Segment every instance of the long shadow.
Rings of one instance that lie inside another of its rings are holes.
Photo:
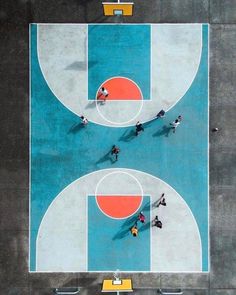
[[[149,211],[150,209],[150,201],[146,203],[144,207],[143,207],[139,210],[140,212],[143,211]]]
[[[160,202],[163,197],[162,196],[154,202],[152,204],[152,209],[159,207]]]
[[[152,118],[151,120],[144,123],[143,124],[144,129],[151,127],[151,126],[157,119],[157,117]]]
[[[84,128],[85,126],[81,123],[74,123],[76,124],[72,125],[68,132],[69,133],[73,133],[74,134],[78,132]]]
[[[157,131],[157,132],[152,135],[153,137],[164,136],[168,137],[170,132],[172,129],[172,127],[168,126],[164,125],[166,126],[163,126],[162,130]]]
[[[96,101],[95,100],[91,100],[91,102],[90,102],[86,105],[85,109],[89,109],[97,107],[96,106]]]
[[[156,201],[152,203],[152,209],[160,207],[158,206],[162,198],[161,196],[160,198],[156,200]]]
[[[87,69],[87,62],[85,61],[76,61],[66,67],[65,70],[71,70],[78,71],[83,70],[83,71]]]
[[[108,153],[107,153],[96,162],[96,164],[100,164],[106,162],[107,161],[111,161],[109,162],[114,163],[114,161],[112,157],[110,150]]]
[[[127,236],[128,236],[132,226],[137,222],[138,222],[138,223],[138,227],[140,232],[144,231],[150,228],[152,221],[150,221],[140,226],[140,221],[139,223],[138,220],[138,214],[137,214],[125,220],[125,222],[121,225],[121,229],[113,236],[112,240],[116,240],[121,239]],[[150,202],[149,202],[139,211],[145,211],[150,210]]]
[[[139,228],[139,232],[145,231],[146,230],[150,228],[151,221],[150,223],[150,221],[146,223]]]
[[[88,61],[88,64],[87,61],[76,61],[74,62],[66,67],[65,66],[65,70],[83,71],[87,70],[87,65],[89,69],[91,68],[99,62],[95,61]]]
[[[121,230],[116,234],[114,236],[112,239],[112,240],[116,240],[124,238],[124,237],[129,235],[130,228],[125,228],[127,229]]]
[[[129,227],[130,230],[130,226],[134,224],[137,220],[138,218],[138,214],[137,216],[133,216],[129,218],[123,223],[121,227],[124,228],[125,227]]]
[[[136,137],[136,134],[134,130],[126,130],[119,139],[119,141],[129,142]]]

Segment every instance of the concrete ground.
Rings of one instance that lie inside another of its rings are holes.
[[[210,31],[210,127],[219,127],[219,133],[210,133],[210,204],[211,270],[209,274],[129,274],[133,279],[133,285],[135,289],[140,289],[135,294],[152,294],[156,292],[146,289],[164,287],[168,288],[181,287],[186,290],[185,295],[200,294],[232,295],[236,293],[236,256],[235,251],[236,241],[235,228],[236,204],[234,200],[236,179],[235,130],[236,116],[235,89],[236,65],[235,61],[236,53],[236,0],[161,0],[135,1],[135,15],[129,19],[105,18],[102,14],[100,1],[94,0],[56,0],[31,0],[22,0],[14,1],[10,0],[1,2],[0,14],[1,58],[1,117],[0,182],[0,278],[1,294],[52,294],[52,289],[61,286],[83,286],[82,294],[100,294],[102,280],[107,274],[71,273],[28,273],[28,198],[29,188],[28,175],[29,155],[28,151],[29,141],[29,78],[28,23],[33,22],[95,22],[99,22],[182,23],[203,22],[211,24]]]

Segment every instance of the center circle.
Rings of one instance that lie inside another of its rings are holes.
[[[142,203],[143,197],[143,193],[141,185],[137,179],[132,175],[126,172],[121,171],[117,171],[108,174],[103,177],[98,183],[95,191],[96,201],[99,208],[103,213],[109,217],[117,219],[121,219],[126,218],[133,215],[140,207]]]
[[[114,125],[119,125],[129,123],[137,117],[141,111],[143,104],[143,98],[141,90],[137,84],[129,78],[123,77],[112,77],[101,84],[97,92],[96,101],[96,105],[98,112],[103,119],[110,123]],[[108,96],[104,97],[99,91],[103,86],[108,92]]]

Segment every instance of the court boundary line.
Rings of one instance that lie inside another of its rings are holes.
[[[208,150],[208,160],[207,165],[208,169],[208,258],[208,271],[170,271],[173,273],[210,273],[211,264],[210,245],[211,240],[210,239],[210,173],[210,164],[209,160],[210,156],[210,146],[209,137],[210,129],[209,131],[210,123],[210,119],[209,115],[210,109],[210,90],[209,75],[210,71],[209,67],[210,57],[210,24],[205,22],[203,23],[185,23],[184,25],[197,25],[195,24],[202,25],[207,25],[208,29],[208,35],[207,33],[208,39],[207,41],[208,45],[208,84],[208,140],[207,144]],[[31,253],[31,159],[31,115],[31,71],[32,67],[31,62],[31,56],[32,52],[31,43],[31,25],[57,25],[55,24],[62,25],[61,23],[37,23],[31,22],[33,23],[29,23],[29,45],[28,47],[30,56],[29,57],[29,236],[28,234],[29,240],[28,265],[29,273],[42,273],[39,271],[30,271]],[[141,23],[131,24],[131,23],[127,25],[142,25],[146,24],[153,25],[160,25],[153,23]],[[169,24],[170,26],[175,25],[182,25],[184,24],[176,23],[171,24],[167,23],[162,23],[161,25]],[[78,23],[68,23],[63,25],[78,25]],[[112,25],[107,23],[102,24],[94,23],[90,24],[103,25]],[[165,272],[157,272],[149,271],[146,273],[167,273]],[[38,63],[41,70],[40,63],[38,58]],[[38,41],[36,50],[38,51]],[[119,126],[109,126],[112,127],[121,127]],[[46,270],[41,272],[43,273],[47,272]],[[49,271],[49,273],[54,273],[54,271],[52,272]],[[98,271],[99,274],[103,271]],[[86,24],[85,22],[80,24]],[[114,22],[113,25],[117,25]],[[37,35],[37,41],[38,39],[38,33]],[[42,69],[41,71],[43,76]],[[146,121],[149,122],[150,120]]]
[[[86,218],[86,220],[87,226],[85,230],[86,234],[86,251],[85,249],[86,253],[86,261],[85,266],[86,270],[85,271],[89,270],[88,269],[88,258],[89,260],[88,253],[88,220],[89,222],[88,217],[88,196],[87,194],[86,201],[86,215],[87,213]]]
[[[29,212],[28,210],[29,216],[29,222],[28,229],[29,231],[28,236],[29,240],[28,251],[28,272],[30,272],[31,254],[31,188],[32,184],[31,179],[31,136],[31,99],[32,95],[31,88],[31,58],[32,54],[31,43],[31,33],[32,35],[31,28],[31,24],[28,25],[29,31],[29,47],[28,45],[29,53],[29,112],[28,110],[29,118],[29,145],[28,149],[29,153],[29,180],[28,178],[29,184]],[[35,250],[35,254],[36,256],[36,252]]]
[[[207,165],[208,175],[208,268],[207,266],[209,274],[210,273],[211,267],[210,242],[211,244],[210,235],[210,141],[209,143],[210,138],[209,133],[210,135],[210,129],[209,131],[210,125],[210,82],[209,84],[210,76],[210,32],[210,25],[208,22],[207,27],[208,32],[207,36],[208,40],[207,39],[208,45],[208,72],[208,82],[208,105],[207,103],[208,109],[208,127],[207,125],[208,131],[208,138],[207,142],[208,154]],[[206,25],[207,24],[203,24],[202,26]]]

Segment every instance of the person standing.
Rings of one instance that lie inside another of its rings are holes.
[[[81,114],[80,118],[82,122],[82,123],[84,126],[88,124],[88,122],[87,118],[86,118],[82,115]]]
[[[118,159],[118,155],[120,151],[119,147],[118,147],[114,145],[112,147],[111,154],[114,155],[115,155],[115,161],[119,160]]]
[[[138,233],[137,223],[135,223],[131,229],[130,228],[131,234],[134,236],[132,237],[137,237]]]
[[[161,229],[162,227],[162,223],[158,218],[158,216],[156,216],[154,220],[154,226],[155,226]]]
[[[144,131],[144,129],[141,123],[138,121],[136,124],[136,136],[138,136],[138,134],[142,131]]]
[[[157,205],[158,208],[160,205],[166,206],[166,202],[164,196],[165,195],[164,192],[161,196],[161,198]]]
[[[180,122],[177,118],[176,120],[169,124],[173,127],[170,127],[173,129],[173,133],[175,133],[177,127],[179,126]]]
[[[180,114],[177,119],[180,123],[181,122],[183,118]]]
[[[166,111],[162,110],[155,116],[158,118],[163,118],[165,116],[165,112]]]
[[[105,103],[107,98],[109,94],[108,90],[106,88],[102,87],[101,87],[98,92],[97,100],[98,98],[98,100],[101,99],[103,100],[103,103]]]
[[[138,220],[142,223],[145,223],[145,216],[142,211],[141,211],[138,216]]]

